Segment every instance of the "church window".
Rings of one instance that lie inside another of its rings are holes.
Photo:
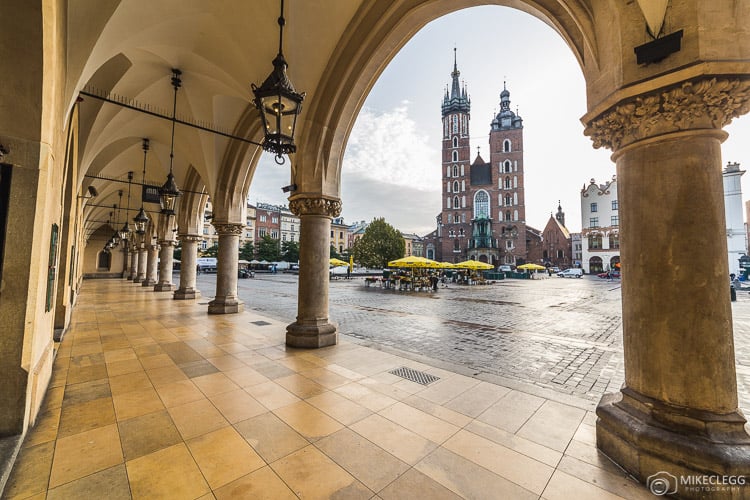
[[[461,204],[462,208],[465,208],[466,206],[466,196],[462,196],[461,200]]]
[[[446,176],[449,177],[451,176],[451,167],[449,166],[447,166],[446,172]]]
[[[518,194],[519,193],[515,192],[513,194],[513,205],[518,205]]]
[[[453,208],[456,209],[460,208],[460,202],[458,196],[455,196],[453,200]]]
[[[457,115],[453,115],[453,128],[452,132],[454,133],[458,133],[458,117]]]
[[[515,218],[512,220],[517,221],[519,220],[519,217],[518,210],[514,210],[513,217]]]
[[[459,173],[458,167],[459,166],[455,165],[453,167],[453,177],[458,177],[458,171]]]
[[[503,171],[506,173],[510,173],[511,171],[511,162],[507,160],[506,160],[503,165]]]
[[[447,192],[450,193],[451,191],[451,184],[449,181],[447,184]]]
[[[465,229],[461,228],[459,230],[459,236],[463,237],[465,235],[464,230]]]
[[[461,214],[461,222],[464,223],[466,222],[466,214]]]
[[[455,241],[454,239],[454,251],[456,252],[460,251],[460,242],[457,238]]]
[[[506,139],[503,143],[503,152],[507,152],[505,153],[511,152],[511,144],[510,140]]]
[[[448,198],[446,200],[446,208],[450,209],[451,207],[451,200],[452,199]]]
[[[511,182],[510,177],[506,177],[505,180],[505,189],[511,189]]]
[[[454,214],[453,221],[456,224],[460,222],[460,218],[458,214]]]
[[[516,176],[514,176],[513,181],[513,186],[514,188],[518,188],[518,177]]]
[[[465,180],[462,180],[461,183],[461,191],[464,192],[465,190]]]
[[[475,218],[489,218],[489,197],[486,191],[478,191],[475,196],[474,201],[474,214]]]
[[[512,205],[512,199],[510,194],[506,194],[505,197],[505,206],[509,206]]]
[[[498,194],[498,206],[502,207],[503,205],[503,203],[502,194]]]
[[[464,169],[464,165],[461,165],[461,175],[464,176],[465,174]]]
[[[459,190],[459,186],[458,181],[454,181],[453,186],[453,190],[454,192],[458,192]]]
[[[511,240],[507,240],[506,243],[506,249],[511,250],[513,249],[513,241]]]
[[[452,146],[453,148],[457,148],[458,146],[458,138],[454,136],[453,138],[453,142]]]
[[[511,213],[510,211],[506,211],[505,214],[505,221],[511,222],[509,221],[513,220],[511,218]]]
[[[458,161],[458,153],[457,151],[453,151],[452,154],[452,161]]]

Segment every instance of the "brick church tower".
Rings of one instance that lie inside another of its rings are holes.
[[[438,254],[442,260],[453,262],[463,261],[470,234],[472,212],[468,195],[470,151],[469,135],[470,107],[470,100],[465,86],[461,87],[459,81],[460,72],[457,68],[456,49],[454,49],[454,68],[451,74],[452,79],[450,91],[446,88],[442,104],[443,139],[442,144],[442,209],[438,226]]]
[[[437,218],[437,230],[424,238],[427,257],[443,261],[456,262],[472,259],[490,263],[494,265],[524,263],[527,257],[527,230],[525,222],[525,210],[523,168],[523,120],[510,109],[510,93],[505,87],[501,93],[501,110],[492,120],[489,137],[490,161],[486,162],[478,153],[472,163],[470,156],[470,102],[465,85],[460,84],[455,52],[454,48],[454,64],[450,89],[446,88],[441,107],[443,128],[442,149],[442,209]]]

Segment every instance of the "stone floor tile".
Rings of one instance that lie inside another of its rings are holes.
[[[277,362],[268,360],[263,360],[265,361],[254,363],[249,363],[249,366],[262,375],[272,380],[275,379],[295,374],[295,371]]]
[[[229,379],[225,374],[219,372],[192,378],[193,383],[207,396],[215,395],[239,389],[240,387]]]
[[[178,406],[169,407],[168,411],[177,428],[184,439],[187,439],[205,434],[229,425],[231,425],[213,405],[210,401],[204,399]]]
[[[268,464],[310,444],[307,440],[275,415],[268,412],[233,425],[237,430]]]
[[[333,433],[342,428],[342,424],[327,415],[305,401],[300,401],[274,410],[274,413],[283,421],[297,432],[309,440],[313,441]]]
[[[105,351],[104,354],[105,362],[109,364],[121,361],[136,360],[137,356],[134,350],[130,346],[125,348]]]
[[[520,500],[529,499],[537,499],[538,495],[525,489],[518,485],[444,448],[439,448],[415,465],[415,469],[441,484],[463,498],[476,499],[494,498]]]
[[[212,374],[220,372],[218,371],[220,370],[206,360],[199,360],[178,365],[179,367],[188,378],[194,378]]]
[[[121,421],[161,410],[165,407],[154,388],[148,388],[142,390],[132,391],[117,395],[112,398],[114,406],[117,421]]]
[[[188,379],[187,375],[176,365],[170,365],[157,368],[147,369],[146,373],[154,387],[158,388],[160,386]]]
[[[125,460],[128,461],[180,443],[182,439],[167,411],[163,410],[122,421],[118,425]]]
[[[549,466],[466,430],[462,430],[443,444],[444,448],[524,488],[537,494],[541,494],[554,471],[554,467]]]
[[[272,468],[299,498],[322,498],[370,499],[374,493],[366,487],[315,447],[310,445],[279,460],[270,464]],[[325,481],[317,481],[316,478],[325,478]]]
[[[585,410],[547,400],[519,430],[518,435],[559,451],[564,451],[576,432],[585,414]]]
[[[38,415],[34,427],[29,430],[23,442],[22,447],[27,448],[55,440],[57,437],[62,407],[58,407],[45,410]]]
[[[468,390],[479,384],[478,380],[460,376],[454,376],[454,377],[443,379],[433,383],[427,388],[417,393],[421,398],[426,399],[439,404],[444,404],[462,394]]]
[[[214,491],[214,494],[217,500],[233,500],[246,498],[256,500],[295,500],[298,498],[270,467],[265,466],[230,483]]]
[[[245,391],[241,389],[230,391],[208,397],[210,400],[228,421],[233,424],[261,414],[269,411]]]
[[[378,497],[384,500],[410,500],[419,499],[442,500],[459,500],[461,497],[426,475],[412,468],[398,478],[392,483],[378,493]]]
[[[586,444],[579,441],[572,440],[565,452],[565,456],[570,456],[609,472],[617,474],[622,470],[593,445]]]
[[[334,389],[336,393],[340,394],[373,411],[379,411],[396,403],[397,400],[370,389],[362,385],[358,382],[354,382]]]
[[[46,492],[48,485],[55,446],[53,440],[25,448],[16,461],[3,491],[3,498],[14,499],[28,498],[33,495]]]
[[[128,462],[126,464],[133,500],[145,499],[150,500],[156,498],[197,498],[205,494],[209,493],[210,489],[193,458],[183,442]]]
[[[537,410],[543,404],[545,400],[542,398],[514,390],[504,396],[491,406],[487,410],[477,417],[478,420],[488,424],[514,433],[518,431]]]
[[[380,411],[379,414],[392,421],[419,435],[439,444],[443,442],[458,431],[459,427],[442,420],[413,407],[403,403],[397,403]]]
[[[270,380],[253,369],[249,367],[241,367],[243,368],[234,369],[224,372],[226,376],[241,387],[245,388],[251,386],[267,382]]]
[[[276,362],[298,373],[315,369],[320,366],[299,356],[291,356],[284,358],[280,359]]]
[[[422,398],[417,395],[413,395],[403,400],[404,403],[459,427],[463,427],[473,420],[472,418],[468,416]]]
[[[231,355],[222,355],[224,356],[212,357],[206,360],[223,372],[242,368],[246,366],[242,361]]]
[[[315,446],[374,492],[378,492],[410,469],[409,465],[403,462],[358,434],[345,428],[316,442]]]
[[[136,372],[127,374],[115,376],[109,378],[110,387],[113,395],[119,395],[127,392],[152,388],[152,384],[146,372]]]
[[[68,384],[74,384],[96,380],[105,379],[107,378],[107,374],[106,365],[102,363],[97,365],[78,367],[72,367],[68,369],[65,381]]]
[[[409,430],[379,415],[372,415],[348,427],[406,463],[413,465],[435,449],[437,445]]]
[[[642,500],[649,500],[654,498],[654,496],[631,478],[624,471],[611,472],[579,460],[570,456],[564,456],[560,462],[557,471],[561,471],[576,478],[608,491],[609,492],[624,498]]]
[[[509,432],[484,423],[476,420],[466,426],[465,430],[494,442],[552,467],[556,467],[563,455],[562,453],[529,440]]]
[[[109,380],[105,378],[77,384],[68,384],[64,390],[64,396],[61,404],[64,406],[86,402],[101,398],[111,397],[111,392],[109,384]]]
[[[542,496],[547,500],[567,500],[571,498],[578,500],[610,500],[620,499],[621,497],[610,493],[589,483],[558,470],[553,475]]]
[[[186,379],[175,382],[158,386],[155,389],[164,404],[167,408],[178,406],[203,399],[205,399],[205,395],[199,390],[191,380]]]
[[[268,382],[246,387],[245,390],[268,409],[273,410],[299,401],[300,399],[273,381]]]
[[[478,416],[502,397],[509,393],[511,389],[481,381],[480,383],[449,401],[444,406],[448,408],[474,418]]]
[[[366,417],[372,414],[372,411],[332,391],[327,392],[308,398],[306,402],[314,406],[328,415],[345,425],[349,425]]]
[[[105,498],[108,500],[131,500],[130,489],[126,469],[124,464],[120,464],[115,466],[101,471],[52,489],[47,494],[47,500],[93,499],[98,498]]]
[[[291,393],[302,399],[306,399],[313,396],[320,394],[327,391],[325,387],[297,373],[283,377],[277,378],[273,381],[283,387]]]
[[[106,426],[116,422],[112,398],[107,397],[96,399],[82,403],[67,405],[62,408],[58,430],[58,438],[62,438],[86,431]]]
[[[349,383],[350,379],[344,376],[322,367],[312,369],[300,372],[300,374],[314,381],[327,389],[333,389]]]
[[[212,489],[217,489],[245,475],[266,465],[263,460],[233,427],[226,427],[189,440],[187,444],[194,459]]]
[[[53,488],[88,475],[108,468],[123,462],[123,456],[117,426],[113,424],[62,438],[57,440],[50,477],[49,487]]]
[[[129,360],[124,360],[106,364],[109,377],[143,371],[143,367],[138,359],[127,359]]]

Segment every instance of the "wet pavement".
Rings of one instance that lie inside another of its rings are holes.
[[[610,282],[586,275],[583,279],[503,280],[492,285],[467,287],[452,284],[435,292],[404,292],[364,286],[363,278],[333,280],[330,284],[330,318],[339,324],[339,333],[371,346],[391,350],[456,369],[465,374],[497,382],[579,397],[597,402],[603,393],[619,391],[623,378],[621,299],[619,281]],[[295,321],[297,305],[297,276],[287,274],[257,274],[255,279],[239,279],[239,294],[246,307],[289,322]],[[750,293],[740,292],[733,308],[740,407],[750,411]],[[215,288],[215,274],[198,276],[198,286],[205,296],[199,301],[208,302]]]

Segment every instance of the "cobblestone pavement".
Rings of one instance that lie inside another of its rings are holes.
[[[477,377],[487,374],[597,401],[603,393],[618,391],[623,381],[621,301],[619,282],[587,276],[582,279],[504,280],[488,286],[467,287],[452,285],[434,292],[402,292],[365,286],[362,278],[330,282],[330,318],[339,324],[339,333],[370,343],[464,367]],[[258,274],[256,278],[239,280],[239,294],[246,307],[292,322],[296,318],[297,298],[297,276],[284,274]],[[744,290],[733,305],[738,379],[741,407],[750,410],[750,294]],[[206,298],[212,296],[215,288],[215,275],[200,275],[198,285]]]

